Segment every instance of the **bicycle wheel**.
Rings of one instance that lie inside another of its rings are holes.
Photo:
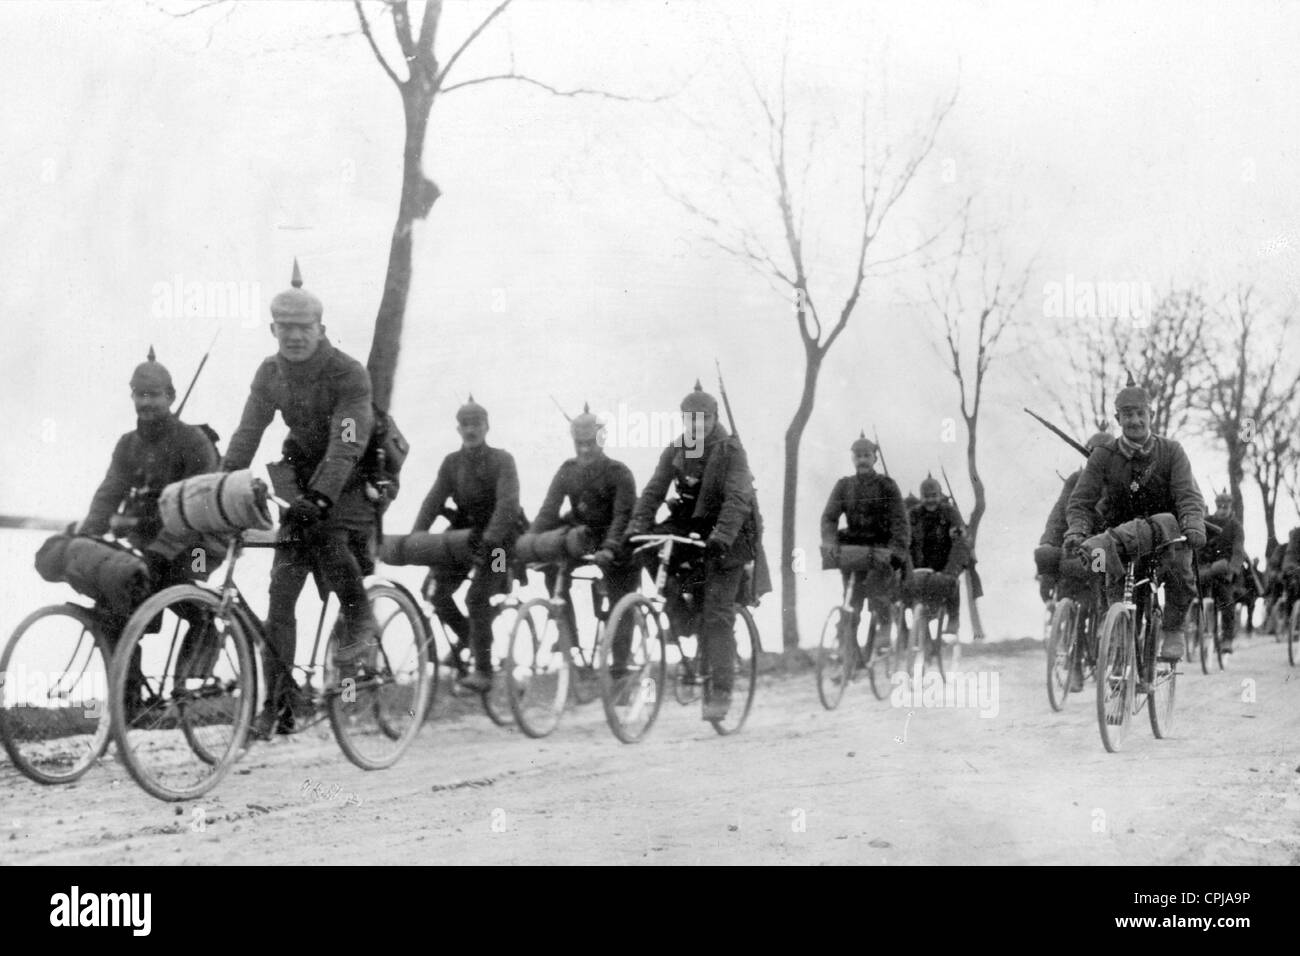
[[[195,632],[193,653],[187,655],[183,646],[177,653],[175,679],[177,686],[196,687],[195,681],[211,676],[218,662],[214,654],[224,653],[228,656],[233,650],[229,647],[221,648],[202,639],[206,636]],[[204,762],[214,766],[220,758],[221,737],[209,742],[199,711],[187,707],[180,715],[179,725],[191,750]],[[241,630],[249,639],[253,662],[250,684],[264,693],[267,685],[264,667],[263,649],[253,637],[258,634],[258,623],[246,612],[234,607],[231,612],[237,617]],[[255,734],[249,733],[235,758],[235,762],[242,758],[255,738]],[[226,672],[231,672],[235,663],[228,659],[221,665]],[[210,749],[210,744],[216,745],[217,750]],[[258,699],[257,704],[265,704],[264,700]]]
[[[1290,666],[1296,666],[1297,650],[1297,643],[1300,639],[1300,599],[1294,602],[1288,623],[1287,632],[1288,661]]]
[[[515,722],[511,697],[514,692],[505,677],[506,663],[509,651],[510,636],[516,624],[522,605],[507,605],[499,608],[492,621],[492,649],[493,681],[490,690],[480,695],[485,713],[494,724],[501,727],[512,727]],[[524,626],[531,628],[532,621]]]
[[[257,698],[257,681],[251,645],[237,616],[221,610],[222,596],[196,585],[176,585],[148,598],[126,623],[110,669],[110,721],[121,758],[138,784],[155,798],[171,801],[194,799],[210,790],[223,778],[240,754],[250,727]],[[185,646],[211,665],[180,673],[171,663]],[[199,740],[202,756],[188,741]],[[133,661],[139,665],[139,674],[133,674]]]
[[[20,622],[0,655],[0,740],[14,765],[29,778],[41,784],[69,783],[80,778],[104,752],[109,742],[110,724],[107,712],[109,663],[112,654],[91,610],[73,603],[43,607]]]
[[[561,614],[548,599],[536,598],[525,603],[519,610],[511,630],[504,673],[508,692],[507,696],[515,719],[522,731],[531,738],[541,738],[551,733],[559,723],[570,689],[570,649]]]
[[[901,602],[892,605],[890,621],[886,624],[873,615],[868,629],[867,672],[873,695],[879,700],[887,700],[891,694],[893,667],[897,646],[907,633]]]
[[[338,745],[348,759],[362,769],[375,770],[390,767],[399,759],[417,735],[429,703],[432,674],[427,655],[428,637],[423,616],[411,595],[397,584],[382,582],[368,584],[365,593],[380,624],[378,652],[374,667],[340,683],[333,665],[334,645],[341,628],[334,628],[326,648],[326,695],[329,721]]]
[[[1106,750],[1113,753],[1120,750],[1131,726],[1132,706],[1137,678],[1132,614],[1119,602],[1110,606],[1102,623],[1098,640],[1097,693],[1097,713],[1101,737]]]
[[[1148,642],[1145,666],[1146,672],[1150,677],[1147,701],[1150,721],[1154,737],[1158,739],[1165,739],[1169,737],[1173,726],[1177,670],[1173,662],[1161,660],[1155,656],[1154,639]]]
[[[1056,605],[1046,647],[1047,665],[1047,690],[1049,703],[1053,711],[1061,711],[1065,705],[1070,685],[1070,675],[1076,653],[1075,645],[1079,618],[1079,608],[1076,602],[1069,598],[1062,598]]]
[[[1213,598],[1205,598],[1197,605],[1199,626],[1197,640],[1197,652],[1202,673],[1206,675],[1210,674],[1209,655],[1211,648],[1217,647],[1218,639],[1218,617]]]
[[[735,610],[733,668],[731,692],[731,704],[725,717],[710,722],[717,733],[724,736],[736,733],[742,728],[751,709],[757,685],[760,639],[757,627],[748,608],[738,604]],[[711,674],[706,685],[713,680]]]
[[[597,651],[597,673],[600,681],[602,701],[608,723],[615,736],[624,743],[636,743],[643,739],[653,725],[661,707],[666,676],[666,637],[651,601],[639,594],[633,593],[623,596],[612,610]],[[625,617],[632,621],[626,671],[616,677],[612,672],[614,661],[614,639]]]
[[[831,609],[822,631],[816,664],[816,682],[819,699],[826,710],[833,710],[838,706],[851,677],[857,653],[856,646],[848,647],[847,624],[849,619],[842,607],[837,606]]]
[[[907,674],[915,687],[921,688],[929,642],[930,617],[923,603],[918,601],[913,607],[911,624],[907,647],[903,649],[901,661],[896,661],[896,665]]]

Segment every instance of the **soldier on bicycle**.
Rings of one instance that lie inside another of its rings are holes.
[[[628,538],[649,531],[671,485],[676,493],[668,521],[653,529],[681,535],[698,534],[708,546],[702,560],[687,547],[674,550],[675,571],[683,571],[682,579],[670,582],[668,612],[678,635],[692,633],[697,621],[704,666],[710,672],[703,704],[703,719],[720,722],[730,709],[735,665],[735,609],[747,562],[755,562],[759,547],[753,481],[743,445],[719,423],[717,399],[704,391],[697,380],[694,390],[682,400],[684,432],[664,449],[655,471],[638,500],[626,533]],[[683,591],[692,594],[694,611],[688,610],[681,596]]]
[[[958,578],[969,562],[970,550],[965,537],[965,525],[955,506],[943,497],[939,482],[928,474],[921,486],[921,502],[910,512],[912,569],[930,569],[932,573],[924,585],[932,596],[942,594],[946,609],[944,634],[957,635],[960,614]]]
[[[891,619],[891,606],[897,595],[901,573],[906,565],[911,537],[910,527],[899,488],[891,478],[874,472],[878,447],[861,432],[850,448],[855,474],[840,478],[833,488],[821,517],[821,546],[824,568],[838,567],[841,544],[875,548],[872,569],[858,573],[850,600],[852,610],[850,629],[856,636],[864,602],[870,599],[872,612],[887,630]],[[852,573],[841,570],[844,587],[848,587]],[[839,528],[841,516],[846,519],[846,528]]]
[[[596,549],[592,561],[601,569],[609,610],[624,596],[637,589],[641,567],[631,560],[623,546],[624,534],[636,502],[635,479],[626,465],[607,456],[604,450],[605,430],[603,423],[584,405],[583,413],[573,418],[570,427],[575,456],[565,461],[554,476],[542,505],[529,530],[533,533],[542,533],[564,526],[586,526],[592,535]],[[632,622],[630,615],[613,643],[612,675],[617,678],[626,674]],[[559,576],[557,567],[550,567],[545,574],[546,586],[553,597]],[[576,620],[566,592],[565,612],[571,629],[576,633]],[[561,515],[560,509],[567,498],[569,509]]]
[[[344,674],[374,660],[379,628],[365,592],[363,577],[372,572],[376,509],[365,493],[365,478],[358,466],[369,440],[374,418],[370,377],[363,364],[334,347],[324,333],[322,301],[305,288],[295,260],[291,288],[276,295],[271,302],[271,332],[277,342],[277,353],[263,360],[255,373],[241,419],[221,467],[228,472],[247,468],[277,410],[290,430],[281,450],[288,475],[277,482],[277,492],[293,499],[281,522],[288,533],[275,555],[271,571],[270,602],[266,624],[269,694],[256,729],[262,735],[292,732],[296,716],[308,716],[313,710],[291,677],[296,645],[296,603],[308,575],[319,570],[340,600],[345,627],[335,651],[335,662]]]
[[[77,529],[78,534],[98,536],[111,530],[122,532],[130,544],[144,553],[152,591],[206,577],[224,557],[224,545],[216,538],[195,533],[175,534],[164,529],[158,511],[158,495],[167,484],[218,470],[218,455],[213,443],[200,427],[183,423],[170,410],[176,394],[169,371],[155,360],[154,350],[150,348],[147,360],[136,367],[129,383],[137,418],[136,429],[119,437],[107,472],[94,495],[87,515]],[[137,653],[127,679],[126,710],[132,717],[144,706],[141,697],[142,677]],[[106,637],[113,646],[127,618],[101,608]],[[193,652],[192,643],[186,642],[182,658]]]
[[[470,397],[455,413],[463,448],[446,456],[412,526],[412,532],[426,532],[440,514],[449,517],[452,530],[472,530],[472,556],[468,564],[432,569],[430,600],[441,622],[455,634],[460,648],[470,647],[476,672],[459,674],[458,684],[471,692],[486,693],[493,683],[492,622],[496,612],[490,599],[509,590],[511,569],[509,552],[521,530],[523,515],[519,500],[519,482],[515,462],[507,451],[487,445],[488,411]],[[468,617],[457,607],[453,595],[473,570],[474,576],[466,597]],[[454,510],[443,510],[449,497],[455,505]],[[452,654],[458,670],[461,666],[458,652]]]
[[[1122,590],[1124,560],[1137,559],[1162,542],[1184,535],[1188,544],[1163,549],[1160,558],[1167,598],[1161,630],[1161,659],[1179,661],[1185,653],[1183,627],[1188,608],[1196,593],[1191,550],[1205,545],[1204,505],[1187,456],[1178,441],[1151,433],[1150,395],[1131,383],[1117,394],[1115,407],[1122,434],[1094,448],[1067,506],[1068,530],[1063,543],[1066,552],[1076,553],[1086,544],[1089,554],[1098,549],[1104,553],[1108,598],[1113,602]],[[1104,497],[1110,531],[1092,537],[1097,505]]]
[[[1225,654],[1232,653],[1232,643],[1235,635],[1237,590],[1245,560],[1244,551],[1244,533],[1241,523],[1234,515],[1231,495],[1225,490],[1216,494],[1216,510],[1209,521],[1221,529],[1217,532],[1208,532],[1206,546],[1200,551],[1201,582],[1203,590],[1208,589],[1214,598],[1216,610],[1220,618],[1220,651]]]

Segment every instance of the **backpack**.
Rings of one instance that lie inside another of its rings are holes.
[[[364,479],[371,482],[388,482],[388,500],[396,497],[400,484],[400,472],[409,452],[410,445],[390,414],[373,405],[374,423],[369,441],[358,466],[359,472]]]

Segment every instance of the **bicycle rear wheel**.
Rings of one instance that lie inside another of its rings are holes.
[[[1119,752],[1130,729],[1136,681],[1135,641],[1133,616],[1123,604],[1118,602],[1110,606],[1101,626],[1098,641],[1097,690],[1097,715],[1102,741],[1107,752]]]
[[[731,704],[725,717],[710,722],[717,733],[724,736],[736,733],[742,728],[751,709],[757,685],[760,639],[757,627],[748,608],[738,604],[735,609],[733,671],[731,691]]]
[[[222,613],[220,595],[195,585],[178,585],[166,589],[146,600],[126,623],[110,669],[110,720],[121,757],[133,779],[149,794],[165,801],[191,800],[207,792],[222,779],[241,752],[250,727],[257,698],[257,681],[252,647],[240,621],[233,613]],[[171,664],[185,646],[205,663],[182,671]],[[137,651],[146,696],[142,699],[131,675],[131,662]],[[134,700],[128,713],[128,692]]]
[[[881,621],[877,615],[872,615],[868,630],[867,663],[867,672],[873,695],[879,700],[885,700],[890,697],[895,656],[898,644],[907,637],[902,603],[895,603],[891,609],[891,619],[887,622]]]
[[[19,624],[0,655],[0,740],[14,765],[29,778],[41,784],[61,784],[78,780],[95,762],[109,745],[110,727],[108,712],[110,650],[92,611],[76,604],[46,606],[32,613]]]
[[[856,646],[849,646],[850,642],[846,636],[849,618],[841,606],[832,608],[823,627],[816,664],[816,682],[819,699],[826,710],[833,710],[839,705],[851,677],[857,653]]]
[[[548,599],[536,598],[525,603],[520,609],[512,627],[504,673],[513,715],[521,730],[531,738],[547,737],[558,725],[570,691],[570,649],[561,614]]]
[[[1061,711],[1065,705],[1070,685],[1070,676],[1076,654],[1075,646],[1079,616],[1079,605],[1071,598],[1063,598],[1057,602],[1053,615],[1046,648],[1047,664],[1047,692],[1050,705],[1053,711]]]
[[[641,594],[632,593],[622,597],[611,612],[597,651],[597,670],[607,722],[615,736],[624,743],[635,743],[645,738],[657,717],[664,697],[666,672],[666,637],[652,603]],[[614,638],[626,618],[632,622],[626,672],[616,677],[612,672],[614,660]]]
[[[381,625],[376,666],[339,684],[333,662],[333,638],[326,648],[328,716],[336,741],[349,760],[362,769],[375,770],[392,766],[412,743],[424,719],[434,675],[427,656],[429,637],[423,616],[411,595],[398,584],[386,582],[369,584],[365,590],[376,619]],[[340,632],[336,627],[331,638]]]

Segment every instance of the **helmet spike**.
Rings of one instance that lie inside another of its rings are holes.
[[[291,280],[291,286],[294,288],[300,288],[303,286],[303,282],[298,261],[295,256],[293,264],[293,268]]]
[[[154,348],[151,343],[147,355],[147,361],[154,362],[156,361],[156,356]]]

